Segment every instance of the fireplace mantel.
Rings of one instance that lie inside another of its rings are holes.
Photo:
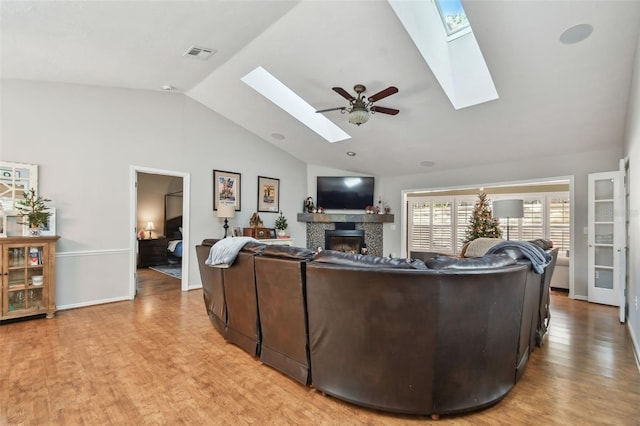
[[[344,223],[348,222],[357,223],[394,223],[394,214],[343,214],[327,213],[323,214],[305,213],[297,213],[297,222],[318,223]]]

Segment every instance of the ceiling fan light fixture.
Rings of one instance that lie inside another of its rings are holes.
[[[369,118],[369,112],[366,108],[362,107],[353,107],[351,111],[349,112],[349,116],[348,121],[353,124],[360,125],[367,122]]]

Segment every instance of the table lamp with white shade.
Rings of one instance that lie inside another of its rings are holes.
[[[146,226],[144,229],[144,230],[149,232],[149,237],[147,238],[151,239],[151,235],[153,230],[155,230],[155,227],[153,222],[152,221],[148,221]]]
[[[216,217],[220,218],[224,218],[224,223],[223,227],[225,231],[224,238],[226,238],[228,229],[229,228],[228,221],[229,218],[233,218],[235,215],[235,205],[228,205],[222,204],[218,206]]]

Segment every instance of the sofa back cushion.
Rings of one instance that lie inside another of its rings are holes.
[[[389,258],[347,253],[338,251],[328,250],[324,250],[315,255],[313,260],[316,262],[368,268],[382,268],[405,269],[428,269],[421,260],[412,260],[400,258]]]
[[[309,249],[305,248],[292,246],[274,245],[267,245],[262,252],[262,256],[276,257],[285,259],[305,261],[311,260],[314,256],[315,252]]]
[[[431,259],[427,260],[426,264],[429,269],[455,269],[459,270],[478,269],[486,269],[502,267],[516,264],[516,261],[506,253],[500,253],[498,254],[492,254],[481,257],[462,258],[458,258],[446,256],[437,256]]]

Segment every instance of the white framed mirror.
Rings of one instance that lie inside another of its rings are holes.
[[[15,201],[23,198],[24,192],[32,188],[38,191],[38,165],[9,162],[0,161],[0,206],[7,216],[15,214]]]

